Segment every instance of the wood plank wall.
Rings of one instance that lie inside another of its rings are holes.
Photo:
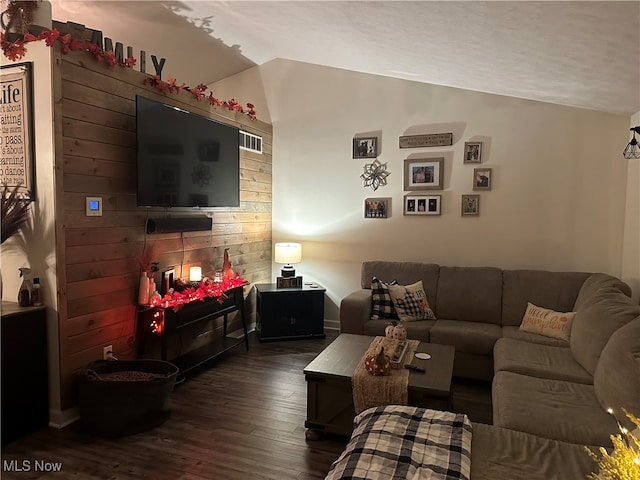
[[[177,277],[188,278],[189,266],[201,264],[204,275],[213,275],[214,270],[221,268],[224,248],[229,248],[234,269],[250,282],[269,282],[271,277],[272,205],[272,125],[196,101],[188,92],[164,94],[142,84],[146,75],[132,69],[105,66],[83,51],[64,55],[57,51],[54,62],[56,171],[57,246],[61,385],[62,409],[76,405],[75,379],[77,371],[92,361],[102,357],[102,347],[111,343],[118,358],[135,358],[137,294],[140,271],[136,258],[146,244],[157,248],[161,270],[175,269]],[[184,209],[138,208],[136,204],[136,151],[135,97],[137,93],[241,128],[263,138],[263,155],[240,150],[240,207],[207,209],[213,220],[212,231],[146,235],[145,219],[167,216],[203,215]],[[221,334],[221,318],[209,324],[195,326],[170,342],[170,357],[183,353]],[[101,196],[103,200],[103,217],[86,217],[85,212],[85,196]],[[240,328],[239,320],[234,317],[230,329]],[[245,295],[249,296],[251,287],[245,287]]]

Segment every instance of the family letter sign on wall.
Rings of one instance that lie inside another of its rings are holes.
[[[431,147],[438,146],[447,146],[452,145],[453,133],[438,133],[436,134],[428,134],[404,136],[399,136],[399,148]]]
[[[31,63],[21,63],[2,67],[0,71],[1,82],[0,111],[0,184],[5,184],[11,188],[19,184],[22,195],[34,199],[32,141],[33,137],[32,122],[32,106]]]

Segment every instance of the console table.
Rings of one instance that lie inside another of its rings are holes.
[[[154,334],[150,332],[150,326],[157,313],[164,313],[164,321],[161,329],[157,334],[160,338],[161,360],[168,360],[179,368],[181,376],[182,375],[227,351],[243,343],[248,351],[249,343],[244,303],[243,285],[226,290],[226,298],[220,303],[218,298],[210,298],[200,301],[190,302],[177,311],[170,308],[145,307],[138,315],[138,329],[140,336],[138,343],[138,358],[142,358],[147,337]],[[223,335],[205,345],[173,359],[167,359],[167,340],[169,336],[179,332],[179,330],[188,326],[217,318],[224,315]],[[228,324],[228,314],[239,310],[244,333],[244,336],[236,338],[228,336],[227,328]]]
[[[314,338],[325,338],[324,329],[324,295],[326,290],[317,284],[306,284],[300,288],[277,288],[277,284],[256,284],[256,330],[260,341],[269,341],[291,339]]]
[[[49,406],[46,307],[21,307],[15,302],[2,301],[1,330],[1,438],[3,446],[25,435],[47,426],[49,419]]]

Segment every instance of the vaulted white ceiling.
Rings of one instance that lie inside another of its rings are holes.
[[[135,57],[140,49],[166,59],[162,78],[172,76],[189,85],[208,84],[276,57],[374,74],[629,115],[640,111],[640,1],[587,1],[583,2],[527,1],[216,1],[97,1],[51,0],[53,20],[80,23],[103,32],[105,36],[133,47]]]

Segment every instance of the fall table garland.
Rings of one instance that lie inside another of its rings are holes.
[[[234,288],[248,284],[249,282],[242,278],[238,272],[234,277],[225,278],[220,282],[215,282],[207,278],[200,282],[195,286],[189,286],[179,291],[172,288],[160,299],[151,303],[151,306],[162,308],[171,308],[176,312],[186,304],[196,301],[201,301],[207,298],[216,298],[220,304],[227,298],[226,292]]]
[[[392,369],[389,375],[373,375],[368,372],[364,364],[367,357],[380,351],[381,346],[385,351],[392,352],[397,348],[399,340],[378,336],[373,339],[367,351],[356,368],[352,377],[352,387],[355,412],[359,413],[370,407],[394,404],[401,405],[408,405],[408,383],[410,371],[404,368]],[[411,358],[415,352],[419,343],[419,340],[407,340],[406,358]]]
[[[42,30],[37,36],[27,32],[24,37],[10,42],[4,32],[0,32],[0,45],[5,57],[15,62],[23,58],[26,53],[26,44],[37,41],[44,41],[47,46],[52,47],[57,44],[64,55],[72,51],[85,51],[93,56],[97,61],[105,63],[110,66],[118,65],[127,68],[135,66],[137,59],[131,56],[119,60],[113,51],[105,51],[97,44],[72,38],[70,34],[62,35],[56,28]],[[175,78],[169,77],[167,81],[163,81],[159,75],[149,76],[145,77],[144,84],[149,85],[164,93],[179,93],[183,90],[190,92],[197,101],[206,99],[211,106],[224,108],[228,110],[244,114],[253,120],[257,119],[253,103],[248,103],[244,106],[232,99],[224,101],[215,97],[211,91],[206,95],[207,86],[203,84],[191,87],[183,83],[179,84]]]

